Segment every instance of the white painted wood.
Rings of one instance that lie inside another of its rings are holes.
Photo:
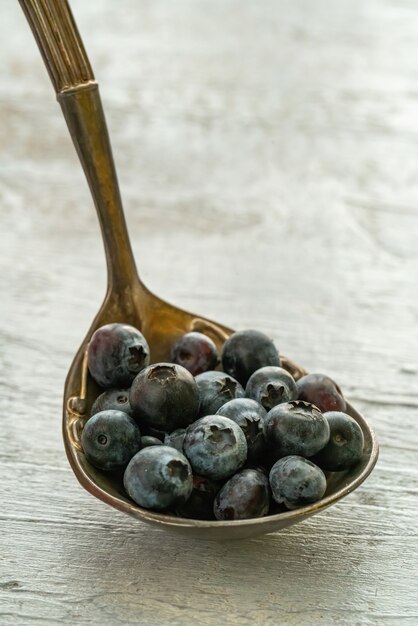
[[[0,624],[15,626],[34,624],[265,625],[321,624],[418,625],[417,553],[418,549],[418,362],[417,358],[418,284],[418,115],[416,73],[418,50],[418,4],[410,1],[205,0],[147,1],[74,0],[72,6],[102,89],[132,238],[142,277],[154,291],[177,304],[238,328],[255,327],[272,334],[281,350],[311,370],[332,374],[378,431],[382,454],[374,472],[361,488],[334,507],[304,523],[277,534],[230,544],[192,543],[133,521],[92,498],[78,485],[65,458],[60,432],[62,391],[65,374],[104,294],[105,266],[99,232],[88,191],[41,60],[17,2],[4,3],[0,25],[0,429]]]

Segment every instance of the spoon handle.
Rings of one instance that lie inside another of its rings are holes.
[[[124,215],[108,132],[97,83],[69,6],[66,0],[19,0],[41,52],[55,90],[92,194],[100,222],[106,255],[108,272],[108,292],[124,293],[126,289],[139,282]]]

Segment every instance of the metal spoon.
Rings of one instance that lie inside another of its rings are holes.
[[[321,501],[300,509],[258,519],[222,522],[189,520],[141,509],[126,496],[120,478],[99,472],[86,462],[80,443],[81,430],[88,416],[88,411],[99,390],[88,374],[86,352],[89,341],[94,331],[103,324],[117,321],[131,324],[141,330],[149,343],[153,362],[169,360],[170,348],[179,336],[191,330],[198,330],[212,337],[220,350],[232,330],[224,326],[173,306],[151,293],[139,279],[127,231],[110,143],[98,88],[80,36],[66,0],[19,0],[35,37],[47,68],[88,182],[99,217],[107,262],[108,282],[106,297],[72,363],[66,379],[64,395],[63,434],[66,452],[74,473],[82,485],[95,496],[114,507],[137,518],[170,529],[201,537],[223,539],[247,537],[280,529],[302,520],[327,507],[352,491],[365,480],[377,461],[378,447],[373,431],[362,416],[349,405],[348,412],[360,423],[365,439],[363,460],[351,471],[329,475],[327,492]],[[306,372],[286,357],[281,357],[282,364],[296,379]]]

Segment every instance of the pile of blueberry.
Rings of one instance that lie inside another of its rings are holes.
[[[103,326],[94,333],[88,348],[88,364],[90,375],[104,391],[95,400],[81,437],[84,454],[92,465],[106,472],[123,473],[123,484],[128,495],[141,507],[189,518],[227,520],[255,518],[306,505],[322,498],[328,486],[324,472],[347,470],[361,459],[364,443],[362,431],[356,421],[345,413],[346,403],[339,387],[324,374],[309,374],[296,381],[280,364],[280,358],[274,343],[263,333],[253,330],[236,332],[225,342],[220,360],[213,340],[201,333],[191,332],[182,336],[172,348],[171,362],[150,364],[150,349],[140,330],[128,325],[115,323]],[[223,371],[214,369],[221,364]]]

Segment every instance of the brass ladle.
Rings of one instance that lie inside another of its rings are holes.
[[[143,509],[132,502],[124,491],[120,477],[99,472],[86,461],[80,443],[80,433],[89,413],[90,406],[99,391],[87,372],[86,349],[93,332],[101,325],[112,322],[123,322],[131,324],[141,330],[150,344],[152,362],[169,360],[170,348],[178,337],[187,331],[198,330],[208,334],[221,350],[224,341],[233,331],[226,327],[173,306],[151,293],[139,279],[127,231],[110,144],[98,88],[80,36],[66,0],[19,0],[31,27],[47,68],[88,182],[100,221],[107,262],[108,282],[106,297],[73,361],[66,380],[64,394],[63,433],[66,452],[73,471],[82,485],[95,496],[114,507],[139,519],[188,534],[206,538],[226,539],[246,537],[274,531],[303,520],[334,503],[360,485],[372,470],[378,458],[378,444],[371,428],[363,417],[348,404],[348,411],[358,422],[364,432],[365,444],[363,460],[350,471],[329,474],[327,492],[321,501],[303,508],[261,518],[239,521],[202,521],[179,518]],[[305,371],[283,356],[281,364],[298,379]]]

